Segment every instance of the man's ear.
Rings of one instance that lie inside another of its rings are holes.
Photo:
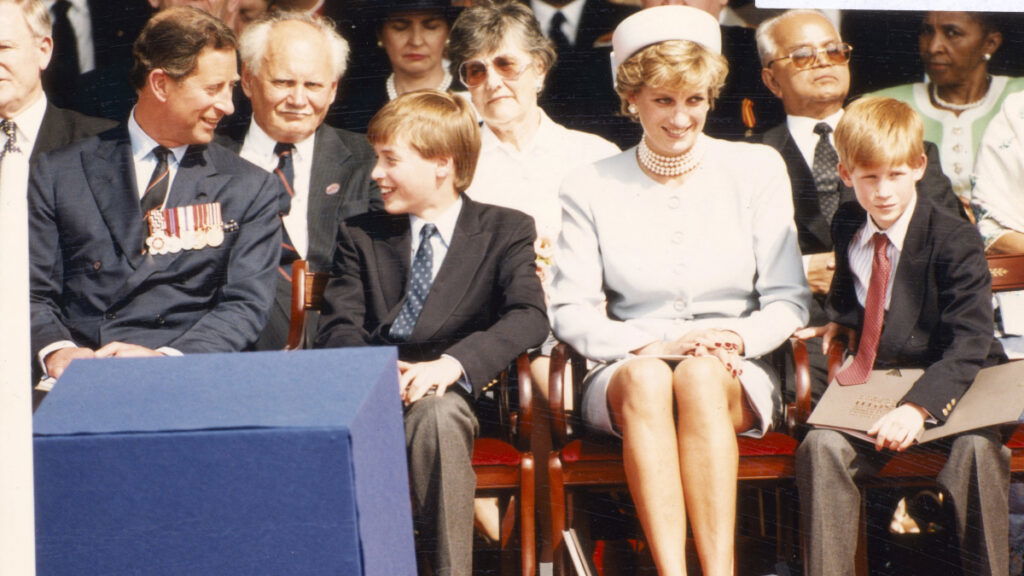
[[[840,178],[846,187],[852,188],[853,184],[852,175],[845,165],[841,161],[837,166],[837,171]]]
[[[242,67],[242,72],[240,82],[243,92],[248,99],[252,101],[253,85],[256,81],[255,75],[250,71],[249,67],[243,64]]]
[[[169,76],[164,69],[158,68],[149,72],[147,79],[147,84],[154,95],[160,102],[166,102],[169,98],[170,83],[176,81]]]
[[[783,99],[781,88],[771,69],[766,67],[762,68],[761,75],[762,81],[767,88],[779,99]]]

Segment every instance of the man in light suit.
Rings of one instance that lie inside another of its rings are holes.
[[[761,23],[757,32],[758,51],[761,59],[763,82],[782,103],[787,116],[786,121],[770,129],[761,136],[760,141],[778,150],[786,163],[792,186],[795,222],[806,274],[814,299],[811,306],[810,325],[820,325],[827,322],[824,303],[832,278],[836,260],[831,236],[832,216],[826,206],[825,194],[835,194],[831,210],[855,199],[852,188],[843,184],[836,171],[836,158],[830,161],[831,182],[829,190],[818,190],[813,169],[820,135],[814,132],[816,124],[825,123],[831,133],[841,118],[850,83],[847,51],[844,58],[840,49],[842,40],[830,21],[820,12],[812,10],[792,10]],[[927,142],[925,148],[928,161],[925,175],[918,184],[919,193],[941,209],[959,216],[962,212],[949,180],[942,172],[937,147]],[[815,398],[819,395],[826,382],[826,362],[816,342],[808,347],[811,354]],[[796,62],[790,55],[801,47],[815,51],[810,63]],[[837,55],[833,61],[826,50],[831,47]],[[828,133],[829,146],[834,154],[832,135]]]
[[[275,300],[268,323],[256,345],[259,350],[283,349],[288,335],[291,289],[289,264],[297,258],[305,258],[314,272],[330,270],[338,223],[345,218],[363,213],[380,205],[379,192],[370,177],[375,156],[364,136],[327,126],[323,122],[345,68],[349,46],[326,19],[303,12],[278,12],[251,25],[241,38],[242,87],[252,104],[253,114],[249,123],[237,125],[218,135],[217,141],[268,172],[275,172],[281,165],[281,174],[277,175],[281,189],[280,212],[288,241],[283,249]],[[315,322],[308,322],[308,342],[315,336]],[[290,158],[282,159],[275,150],[282,151],[287,147]],[[288,170],[282,163],[291,166],[292,181],[286,183]]]
[[[548,332],[543,293],[535,268],[533,245],[536,235],[532,219],[515,210],[474,202],[462,193],[470,183],[480,148],[479,130],[471,106],[463,98],[434,91],[408,93],[387,104],[370,123],[368,135],[379,158],[372,174],[383,194],[384,210],[350,218],[340,225],[332,275],[324,293],[325,305],[317,340],[318,348],[395,344],[398,348],[401,396],[406,405],[405,420],[411,486],[421,568],[436,574],[467,575],[471,574],[474,478],[471,462],[473,440],[478,428],[472,398],[519,354],[542,343]]]
[[[188,353],[241,350],[255,341],[264,323],[271,302],[280,231],[277,215],[278,188],[272,177],[210,141],[217,122],[231,111],[231,90],[237,79],[235,36],[222,22],[194,8],[174,8],[152,18],[136,42],[132,78],[140,98],[127,124],[40,157],[31,176],[30,197],[32,348],[48,378],[58,378],[75,358],[172,355]]]

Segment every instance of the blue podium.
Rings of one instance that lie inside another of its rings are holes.
[[[38,576],[327,575],[412,575],[416,573],[401,403],[397,394],[396,353],[391,347],[331,350],[197,355],[176,358],[76,360],[34,416],[35,479]]]

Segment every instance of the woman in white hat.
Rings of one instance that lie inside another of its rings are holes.
[[[702,134],[705,118],[726,78],[727,65],[720,53],[719,24],[704,11],[684,6],[662,6],[642,11],[621,22],[613,37],[616,88],[626,113],[641,123],[645,135],[637,147],[573,172],[562,185],[563,225],[556,252],[558,263],[550,305],[555,335],[598,364],[586,377],[582,411],[587,425],[622,437],[628,485],[660,575],[685,575],[686,520],[690,521],[704,575],[733,575],[737,455],[736,434],[759,436],[771,428],[778,399],[778,376],[759,357],[782,345],[793,331],[807,321],[808,296],[798,249],[789,181],[782,159],[769,147],[713,139]]]

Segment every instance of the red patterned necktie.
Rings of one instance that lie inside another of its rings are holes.
[[[865,305],[863,322],[857,352],[853,362],[837,375],[838,382],[842,385],[862,384],[866,382],[876,357],[884,320],[886,294],[891,270],[891,263],[887,253],[889,241],[885,234],[877,233],[873,236],[874,250],[871,277]]]

